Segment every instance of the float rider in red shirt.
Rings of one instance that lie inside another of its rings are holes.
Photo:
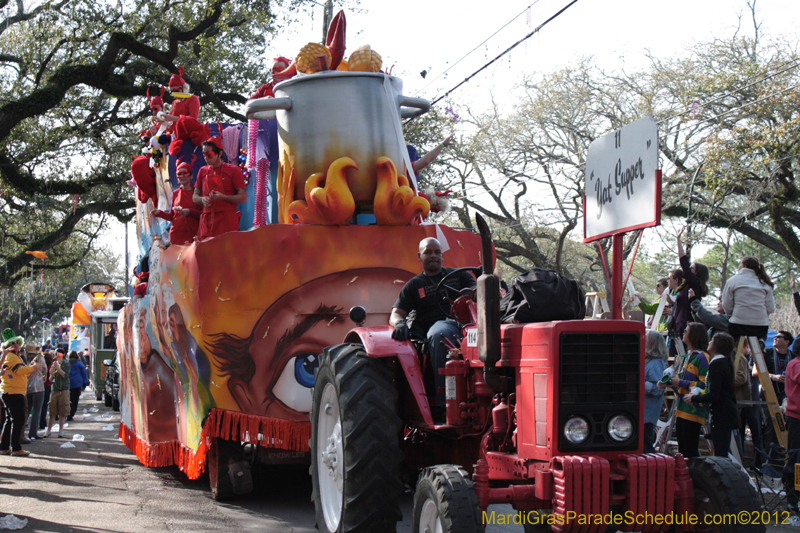
[[[165,212],[156,208],[151,212],[151,216],[158,217],[171,222],[169,236],[171,244],[187,245],[192,243],[198,231],[200,217],[202,211],[193,200],[192,170],[196,157],[193,153],[191,162],[181,162],[180,158],[176,171],[176,176],[181,186],[172,192],[171,210]]]
[[[274,85],[290,78],[294,76],[294,72],[287,72],[287,69],[292,61],[282,56],[279,56],[273,60],[273,64],[270,70],[273,80],[260,86],[257,90],[248,100],[266,97],[274,97],[275,96],[273,91]]]
[[[201,241],[231,231],[238,231],[240,213],[236,211],[238,204],[247,202],[246,186],[240,167],[222,162],[222,139],[216,136],[202,143],[204,158],[208,164],[200,169],[195,185],[193,197],[194,203],[203,206],[197,237]]]
[[[179,67],[179,73],[172,75],[169,81],[169,89],[176,98],[171,106],[170,113],[161,117],[165,120],[174,122],[173,129],[173,140],[169,147],[169,154],[175,157],[179,153],[184,140],[189,140],[197,146],[209,138],[210,134],[207,126],[199,122],[200,101],[198,97],[189,93],[189,84],[181,77],[184,71],[183,67]]]

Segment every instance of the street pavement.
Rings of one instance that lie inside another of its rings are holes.
[[[145,468],[117,437],[119,414],[93,399],[92,392],[83,393],[75,420],[68,423],[65,432],[67,439],[60,439],[55,436],[22,446],[32,454],[25,458],[0,456],[0,516],[11,514],[28,522],[23,532],[94,532],[133,533],[146,532],[315,533],[308,466],[290,466],[258,468],[254,471],[255,491],[246,498],[231,502],[217,503],[210,496],[207,474],[190,481],[176,468]],[[411,493],[404,495],[402,504],[403,520],[397,527],[398,533],[411,532]],[[487,533],[522,533],[522,526],[494,526],[487,527]],[[510,506],[491,506],[497,513],[512,514]],[[767,532],[774,533],[798,529],[770,526]],[[75,447],[63,448],[64,443],[71,443]],[[83,436],[83,440],[73,440],[76,435]]]

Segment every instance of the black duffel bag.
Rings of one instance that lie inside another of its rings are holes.
[[[501,301],[500,308],[503,323],[523,323],[542,322],[558,320],[584,319],[586,311],[585,304],[585,295],[579,284],[574,280],[569,279],[551,270],[533,269],[515,278],[512,282],[510,288]]]

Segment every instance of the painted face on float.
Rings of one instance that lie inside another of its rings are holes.
[[[140,353],[140,360],[142,365],[146,365],[149,359],[152,350],[149,337],[146,332],[147,316],[147,306],[142,305],[139,313],[138,322],[138,326]]]
[[[260,415],[305,422],[311,409],[311,391],[319,356],[326,346],[341,343],[349,331],[355,326],[348,316],[349,308],[358,305],[366,306],[368,312],[367,325],[382,325],[387,323],[389,312],[399,290],[395,280],[407,280],[410,276],[407,271],[380,268],[347,271],[319,278],[285,294],[269,307],[256,324],[249,338],[241,338],[223,333],[210,336],[215,340],[207,344],[207,353],[213,354],[220,374],[228,377],[227,385],[230,393],[243,413]]]

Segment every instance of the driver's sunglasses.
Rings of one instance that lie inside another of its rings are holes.
[[[217,154],[212,150],[208,150],[210,151],[203,151],[203,155],[206,157],[212,157]]]

